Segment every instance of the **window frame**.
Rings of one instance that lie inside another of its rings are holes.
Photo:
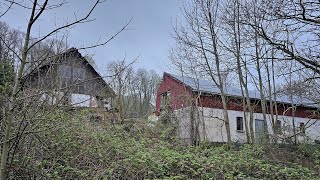
[[[244,132],[244,122],[243,117],[238,116],[237,118],[236,116],[236,131],[239,132]]]
[[[73,80],[76,81],[84,81],[86,77],[86,73],[85,69],[77,67],[73,67],[72,76]]]
[[[160,106],[160,111],[166,109],[164,108],[169,108],[170,110],[171,106],[171,89],[170,89],[162,93],[161,94],[161,98],[160,103],[161,101]]]
[[[85,94],[85,85],[82,83],[78,84],[76,86],[76,92],[80,94]]]
[[[58,78],[59,83],[61,87],[66,88],[70,86],[72,75],[72,67],[70,65],[64,64],[59,64],[58,67],[57,73],[58,73],[56,77]]]
[[[68,80],[72,77],[72,67],[68,65],[62,64],[60,64],[58,68],[58,72],[59,72],[61,78],[65,79],[69,79]]]

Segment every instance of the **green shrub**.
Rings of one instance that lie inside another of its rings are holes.
[[[35,136],[26,137],[22,143],[13,163],[11,175],[12,179],[26,178],[33,179],[40,179],[38,178],[51,179],[318,179],[315,169],[309,168],[296,163],[280,161],[276,161],[270,158],[268,153],[261,146],[245,145],[239,150],[227,150],[226,146],[216,147],[212,147],[207,143],[201,143],[199,147],[186,146],[176,140],[173,142],[165,138],[160,137],[163,132],[157,132],[157,126],[153,127],[149,127],[142,123],[131,126],[140,129],[134,133],[126,130],[125,125],[115,125],[101,124],[100,130],[96,130],[92,125],[83,118],[83,115],[89,112],[70,114],[62,111],[58,111],[47,116],[45,121],[37,128],[41,129],[46,128],[46,131],[41,131]],[[318,159],[314,162],[319,163],[319,149],[312,151],[312,156]]]

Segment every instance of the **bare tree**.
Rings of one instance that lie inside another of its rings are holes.
[[[280,25],[277,31],[272,32],[268,31],[267,24],[257,24],[252,26],[265,41],[276,49],[282,52],[278,58],[284,60],[293,60],[299,62],[304,67],[320,75],[319,52],[319,30],[320,22],[319,17],[320,3],[315,0],[310,0],[306,1],[296,0],[291,1],[273,0],[257,10],[260,11],[265,12],[266,16],[262,17],[271,23]]]
[[[254,31],[254,36],[255,54],[256,64],[256,68],[258,75],[259,86],[259,90],[261,102],[261,107],[263,116],[264,126],[264,135],[267,140],[268,140],[268,129],[266,113],[267,113],[265,95],[263,81],[262,77],[260,61],[261,57],[260,47],[260,43],[257,31]],[[254,15],[253,20],[254,24],[258,24],[261,19],[258,19],[259,15],[258,17],[259,14],[257,10],[258,3],[256,0],[253,4],[254,9],[253,10]]]
[[[1,9],[0,14],[0,18],[4,16],[11,8],[15,2],[13,1],[15,0],[3,0],[5,1],[1,3],[0,6],[0,11]]]
[[[121,118],[131,118],[144,117],[149,115],[153,110],[152,106],[154,106],[155,100],[155,96],[157,87],[160,81],[159,75],[154,71],[148,71],[145,69],[140,68],[135,71],[131,65],[131,64],[136,62],[137,58],[130,63],[128,63],[125,59],[119,60],[109,63],[107,68],[110,73],[115,74],[115,76],[109,78],[109,82],[116,91],[117,95],[115,104],[121,115]],[[125,68],[129,66],[129,68]]]
[[[275,75],[273,74],[272,81],[274,82],[272,91],[271,84],[270,71],[274,74],[274,66],[282,67],[286,74],[290,74],[290,78],[281,79],[283,80],[290,79],[298,73],[309,71],[311,75],[309,80],[315,78],[317,79],[319,72],[319,24],[318,11],[320,6],[319,2],[313,1],[289,1],[275,0],[270,2],[260,1],[249,1],[248,4],[243,4],[247,9],[248,14],[247,15],[252,21],[243,20],[244,24],[249,25],[255,33],[255,39],[259,40],[260,44],[260,48],[255,50],[260,51],[260,55],[260,59],[264,59],[265,67],[267,74],[269,101],[268,108],[271,114],[273,131],[276,132],[276,121],[278,116],[276,98],[277,91],[276,93]],[[293,61],[298,62],[294,68],[286,63],[288,61]],[[254,5],[255,4],[253,12],[249,8],[250,3]],[[262,68],[261,64],[257,65],[257,70]],[[295,123],[293,118],[293,129],[295,132]],[[271,58],[271,68],[268,64]],[[293,93],[289,93],[292,100]],[[259,82],[263,82],[262,81],[259,75]],[[265,49],[265,53],[261,51],[263,49]],[[272,53],[268,57],[269,51]],[[277,114],[274,119],[273,114]],[[264,86],[261,84],[259,89]],[[258,57],[258,53],[256,53],[256,57]],[[284,73],[280,73],[279,77]]]
[[[0,172],[0,178],[1,180],[6,178],[9,169],[7,169],[9,153],[12,152],[12,159],[15,152],[12,148],[17,146],[18,141],[19,138],[14,138],[16,141],[12,143],[12,137],[19,137],[26,133],[20,133],[26,129],[24,128],[20,128],[16,129],[16,122],[24,123],[24,121],[20,121],[15,113],[20,106],[29,107],[25,109],[27,110],[34,106],[26,102],[32,102],[30,97],[25,95],[22,90],[24,87],[24,83],[22,80],[27,72],[32,72],[36,67],[32,66],[36,63],[28,60],[35,58],[32,54],[32,51],[35,51],[36,47],[43,42],[54,35],[67,28],[83,23],[88,22],[90,16],[94,10],[99,4],[105,2],[100,0],[95,1],[88,11],[83,17],[79,18],[76,17],[74,21],[68,22],[61,26],[53,29],[46,34],[33,40],[31,32],[35,24],[43,14],[47,10],[61,7],[66,1],[56,2],[56,4],[50,4],[48,0],[46,0],[41,3],[35,0],[27,4],[13,1],[6,0],[6,2],[11,4],[8,9],[13,5],[19,6],[30,11],[30,15],[25,32],[23,35],[23,41],[21,49],[13,48],[10,43],[9,45],[2,35],[0,38],[1,44],[5,45],[10,51],[19,60],[17,64],[17,72],[15,75],[12,91],[8,100],[8,104],[5,108],[5,115],[3,119],[5,126],[2,142],[2,150]],[[38,63],[40,64],[46,59],[50,58],[50,53],[44,53]],[[90,47],[102,46],[114,38],[114,36],[104,42]],[[128,24],[127,24],[114,35],[116,35],[123,31]],[[22,111],[19,113],[28,113],[28,111]],[[42,108],[38,108],[34,113],[39,111]],[[38,49],[43,53],[44,49]]]
[[[175,28],[174,35],[177,45],[183,47],[186,53],[193,54],[192,56],[196,59],[197,65],[212,81],[213,86],[218,87],[220,91],[221,101],[223,108],[223,114],[224,124],[226,129],[227,135],[227,141],[230,146],[231,141],[231,137],[228,113],[227,110],[227,97],[225,94],[225,80],[224,75],[228,73],[228,67],[223,63],[223,59],[221,55],[221,46],[220,42],[222,37],[219,31],[220,30],[219,25],[220,12],[219,11],[220,5],[220,1],[204,0],[193,0],[190,4],[186,3],[183,10],[185,21],[186,19],[186,25],[178,26]]]
[[[244,10],[241,6],[241,0],[235,0],[225,5],[227,17],[226,18],[226,28],[231,37],[231,42],[227,45],[226,49],[228,49],[236,59],[236,70],[238,75],[240,87],[243,99],[242,98],[242,103],[244,115],[244,120],[247,138],[247,143],[253,143],[254,139],[253,120],[254,120],[253,113],[253,109],[250,98],[249,94],[248,85],[246,74],[244,71],[247,67],[246,61],[244,61],[244,50],[243,46],[246,44],[244,36],[245,32],[242,30],[245,26],[241,23],[241,19],[245,16],[240,12]],[[249,123],[247,120],[247,110],[249,113]]]
[[[188,47],[184,46],[177,46],[171,50],[170,55],[171,62],[179,73],[181,73],[182,78],[191,78],[196,87],[196,92],[194,95],[195,97],[191,96],[190,98],[187,94],[183,94],[179,96],[180,98],[187,99],[187,101],[190,106],[190,127],[186,126],[186,127],[181,126],[180,128],[188,128],[191,142],[195,145],[201,140],[206,141],[207,137],[206,133],[208,129],[206,127],[204,112],[204,108],[202,105],[201,97],[200,80],[201,77],[205,76],[200,67],[201,66],[197,66],[198,60],[195,54],[188,52]],[[202,132],[200,135],[200,130]],[[199,129],[201,126],[201,130]]]
[[[128,73],[126,73],[125,69],[126,63],[125,58],[124,60],[120,60],[112,62],[108,64],[108,71],[112,73],[112,74],[116,74],[116,77],[113,79],[112,77],[112,81],[116,81],[115,83],[113,82],[110,83],[112,84],[114,89],[116,89],[117,94],[116,103],[116,107],[117,107],[120,114],[122,116],[124,115],[123,103],[124,103],[123,100],[125,92],[125,85],[127,78],[131,75]]]

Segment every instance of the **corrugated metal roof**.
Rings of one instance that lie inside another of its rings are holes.
[[[219,94],[221,93],[220,89],[216,86],[212,80],[198,79],[193,78],[191,77],[175,75],[176,74],[166,73],[168,74],[174,78],[188,86],[194,91],[198,91],[211,94]],[[282,93],[278,93],[276,99],[277,97],[277,102],[281,102],[284,103],[289,104],[293,101],[294,104],[309,107],[319,108],[319,106],[315,102],[303,97],[299,96],[293,96],[291,102],[291,97]],[[225,94],[228,96],[242,97],[241,89],[238,89],[234,87],[229,86],[225,88]],[[260,99],[260,93],[259,91],[249,90],[249,95],[251,99]]]

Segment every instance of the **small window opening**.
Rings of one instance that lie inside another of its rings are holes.
[[[76,87],[76,92],[80,94],[84,94],[85,92],[85,86],[81,83],[82,84],[77,84]]]
[[[237,117],[236,120],[237,131],[243,131],[244,130],[243,127],[243,117]]]
[[[161,108],[160,110],[166,109],[170,107],[170,100],[171,96],[170,98],[171,94],[170,91],[168,91],[161,94]]]
[[[74,80],[78,80],[83,81],[85,78],[85,69],[79,68],[74,67],[73,70],[73,78]]]

